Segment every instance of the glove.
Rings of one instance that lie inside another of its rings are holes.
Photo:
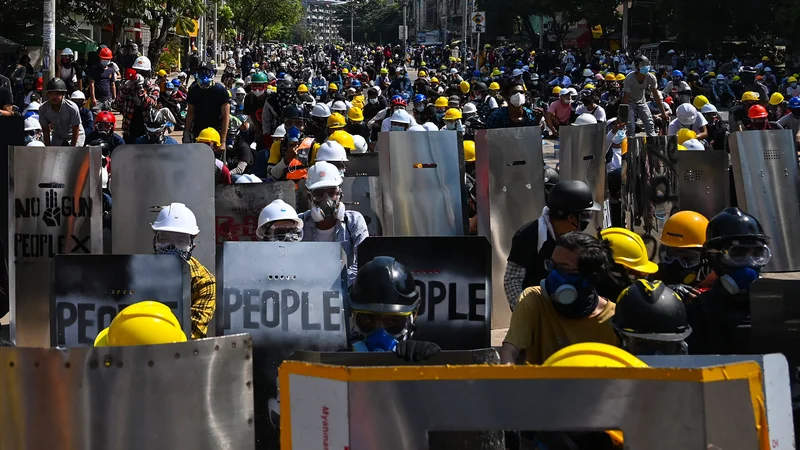
[[[669,285],[670,288],[681,298],[683,302],[688,303],[695,298],[701,293],[693,288],[687,285],[683,284],[676,284],[674,285]]]
[[[442,350],[437,344],[431,342],[423,341],[406,340],[399,342],[395,349],[395,354],[406,361],[419,362],[428,359],[437,354]]]

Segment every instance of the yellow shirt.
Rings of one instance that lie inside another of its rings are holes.
[[[582,319],[568,319],[558,314],[547,294],[542,292],[541,286],[527,288],[522,294],[520,300],[512,315],[509,331],[504,341],[526,352],[526,361],[532,364],[541,364],[550,356],[559,350],[573,344],[585,342],[595,342],[618,345],[618,338],[609,320],[614,316],[616,304],[609,301],[599,315]]]
[[[190,266],[191,282],[191,307],[192,339],[198,339],[205,338],[207,334],[208,325],[215,313],[216,301],[216,291],[215,276],[208,271],[196,258],[191,257],[188,262]]]

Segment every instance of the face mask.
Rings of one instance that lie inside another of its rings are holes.
[[[510,102],[513,106],[518,107],[522,106],[525,102],[525,96],[522,92],[518,92],[511,96],[510,101]]]
[[[404,126],[400,125],[392,125],[391,127],[391,131],[406,131],[406,129]]]
[[[730,268],[730,271],[723,269],[726,273],[720,278],[720,283],[727,292],[732,295],[736,295],[740,293],[747,292],[752,282],[759,278],[760,267],[740,267],[738,268]]]
[[[638,69],[641,74],[645,74],[645,75],[649,73],[651,68],[650,66],[644,66]]]
[[[571,103],[571,99],[569,99],[561,98],[561,102],[566,105],[569,105]]]
[[[599,300],[593,289],[588,284],[581,275],[569,275],[566,277],[562,276],[556,269],[550,271],[547,278],[541,281],[542,289],[546,291],[558,313],[567,318],[578,319],[588,317],[594,310],[598,304]]]
[[[625,140],[626,136],[626,132],[623,128],[623,130],[619,130],[612,139],[612,143],[616,144],[620,144]]]
[[[192,251],[194,247],[192,236],[181,234],[175,234],[174,236],[175,240],[171,242],[159,242],[158,235],[154,236],[153,240],[154,254],[175,254],[180,256],[187,261],[191,258]]]
[[[104,67],[105,67],[109,66],[110,62],[109,60],[100,60],[100,65]]]
[[[311,210],[312,219],[316,222],[320,222],[326,219],[336,217],[341,220],[344,215],[344,207],[339,201],[335,201],[326,194],[319,202],[314,201],[314,204]]]
[[[447,122],[445,125],[447,130],[456,130],[457,128],[457,124],[454,122]]]
[[[255,89],[251,91],[255,96],[259,97],[263,95],[265,92],[266,91],[262,89],[258,89],[258,90]]]
[[[659,272],[663,282],[669,284],[683,284],[691,286],[697,281],[697,274],[700,267],[699,266],[684,268],[679,261],[674,261],[670,263],[659,262]]]
[[[793,88],[796,88],[797,87],[797,83],[793,83],[795,82],[791,83],[790,82],[790,86]]]
[[[425,107],[424,105],[416,105],[415,108],[416,111],[420,112],[424,111]]]
[[[369,100],[368,100],[370,104],[374,104],[373,105],[378,103],[378,99],[376,98],[369,98]]]
[[[362,342],[364,346],[354,346],[354,350],[358,351],[379,352],[393,352],[398,343],[397,339],[386,331],[384,328],[379,328],[368,335]]]

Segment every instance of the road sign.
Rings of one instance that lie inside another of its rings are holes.
[[[471,16],[472,32],[475,33],[481,33],[486,31],[486,17],[485,12],[477,11],[479,12],[473,12]]]
[[[407,26],[399,25],[401,26],[398,26],[399,39],[405,39],[407,34]]]

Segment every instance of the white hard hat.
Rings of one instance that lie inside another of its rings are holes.
[[[351,154],[364,154],[368,152],[368,145],[365,138],[360,135],[353,135],[354,145],[355,149],[351,150]]]
[[[139,56],[135,61],[133,65],[133,68],[137,70],[150,71],[151,69],[151,64],[150,60],[146,57],[144,56]]]
[[[407,131],[429,131],[422,125],[417,124],[410,127],[409,127]]]
[[[523,72],[523,71],[517,68],[512,71],[512,77],[522,76]]]
[[[765,67],[764,70],[766,72],[770,72],[773,70],[769,67]]]
[[[181,78],[187,78],[187,74],[184,72],[180,72],[178,75],[179,80]]]
[[[239,87],[235,89],[234,93],[235,95],[242,94],[246,94],[246,91],[241,87]]]
[[[61,56],[74,56],[74,55],[73,51],[69,48],[62,49]]]
[[[342,178],[337,167],[328,162],[323,161],[319,161],[309,168],[307,174],[307,189],[310,191],[321,188],[334,187],[340,186],[343,182]]]
[[[712,104],[711,103],[707,103],[702,107],[700,112],[704,114],[709,113],[714,113],[718,112],[717,108]]]
[[[299,228],[303,229],[303,222],[299,217],[295,209],[290,205],[286,203],[281,199],[276,199],[262,209],[258,218],[258,225],[256,230],[256,234],[258,237],[263,239],[265,236],[265,229],[268,224],[280,220],[293,220]]]
[[[34,111],[38,111],[40,107],[41,106],[39,102],[33,101],[25,108],[23,112]]]
[[[316,156],[316,161],[343,162],[348,161],[346,151],[344,147],[336,141],[329,140],[322,143],[318,149]]]
[[[434,123],[430,122],[427,122],[422,125],[427,131],[439,131],[439,128]]]
[[[591,77],[594,75],[591,69],[587,68],[585,70],[584,68],[583,75],[585,77]]]
[[[286,133],[285,125],[281,124],[275,130],[272,135],[273,138],[281,138],[285,137]]]
[[[474,103],[470,102],[466,103],[462,109],[462,114],[466,114],[477,113],[477,108]]]
[[[235,80],[235,84],[239,84],[244,85],[245,83],[243,79],[242,78],[238,78]]]
[[[187,234],[194,236],[198,234],[200,230],[198,229],[196,218],[193,212],[183,203],[173,203],[161,209],[156,219],[151,226],[154,231],[162,231],[175,232]]]
[[[704,146],[699,140],[695,139],[689,139],[685,141],[684,140],[683,146],[688,150],[705,150]]]
[[[721,74],[718,74],[716,77],[716,79],[720,81],[724,81],[726,79],[725,75]]]
[[[670,54],[674,54],[675,52],[675,50],[671,50],[673,49],[670,50],[666,53]]]
[[[262,181],[258,176],[251,174],[244,174],[240,176],[236,180],[235,184],[241,184],[258,183],[262,183]]]
[[[406,110],[399,109],[392,114],[390,122],[409,124],[412,122],[410,114]]]
[[[334,111],[347,111],[347,107],[345,103],[342,101],[335,101],[332,105],[331,110]]]
[[[576,126],[592,124],[596,124],[598,123],[596,118],[591,114],[587,113],[580,114],[573,124],[574,125]]]
[[[36,130],[40,130],[42,129],[40,124],[38,120],[34,117],[30,117],[24,120],[24,130],[27,131]]]
[[[451,68],[449,72],[451,74],[457,74],[458,72],[459,71],[455,68]]]
[[[326,104],[319,103],[314,106],[312,110],[311,115],[313,117],[327,118],[331,115],[331,111]]]
[[[40,147],[45,147],[45,145],[44,143],[40,141],[34,140],[27,144],[27,146]]]
[[[85,95],[82,91],[78,90],[74,90],[76,91],[73,91],[70,97],[71,100],[77,100],[81,102],[85,101],[86,99]]]
[[[689,126],[695,123],[697,114],[697,110],[692,104],[688,103],[682,103],[676,110],[676,115],[680,123],[684,126]]]
[[[531,74],[531,80],[534,81],[539,80],[539,75],[535,72]]]

